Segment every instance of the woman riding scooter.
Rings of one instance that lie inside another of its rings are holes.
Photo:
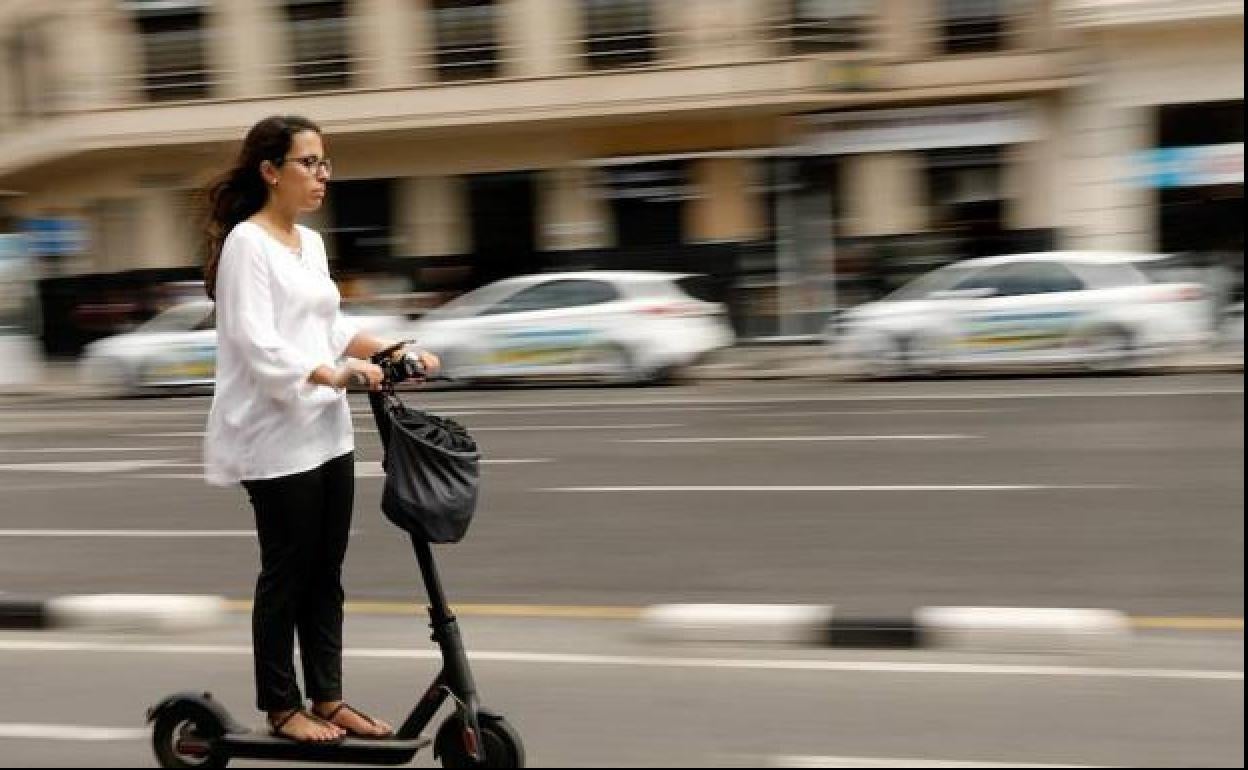
[[[354,489],[354,437],[345,388],[356,383],[377,390],[383,371],[367,358],[391,345],[356,328],[340,311],[340,295],[329,275],[323,240],[314,230],[295,224],[298,216],[320,208],[332,170],[321,129],[305,118],[286,116],[263,119],[249,130],[235,165],[209,189],[209,234],[211,250],[205,272],[208,295],[215,299],[218,342],[216,385],[204,440],[205,479],[210,485],[243,485],[254,510],[261,552],[261,568],[255,590],[252,620],[257,701],[275,735],[301,742],[336,742],[345,737],[382,738],[392,735],[391,726],[344,702],[342,690],[343,562],[350,528]],[[294,636],[297,631],[310,709],[305,709],[293,665]],[[425,371],[435,373],[440,363],[431,353],[420,353],[418,358]]]

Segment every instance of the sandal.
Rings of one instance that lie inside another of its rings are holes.
[[[317,717],[346,731],[350,737],[375,740],[392,738],[394,734],[392,730],[383,733],[372,733],[360,732],[334,722],[334,718],[345,708],[371,725],[375,726],[378,724],[374,718],[343,701],[338,704],[328,715],[322,716],[316,715]]]
[[[275,737],[284,739],[299,743],[306,743],[322,745],[330,745],[341,743],[345,735],[329,739],[302,738],[283,731],[282,728],[286,725],[297,715],[302,715],[314,723],[332,724],[310,712],[302,709],[293,709],[279,720],[275,721],[270,720],[270,733]]]

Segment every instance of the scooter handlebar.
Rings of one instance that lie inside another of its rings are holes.
[[[383,374],[383,384],[394,385],[411,380],[425,381],[426,377],[426,371],[419,358],[404,352],[403,348],[415,340],[405,340],[390,346],[374,354],[370,358],[371,362],[381,367]]]

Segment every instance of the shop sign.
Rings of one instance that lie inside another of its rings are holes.
[[[86,242],[86,229],[84,223],[80,220],[68,217],[41,217],[24,219],[23,226],[29,251],[40,256],[51,257],[74,255],[82,252]]]
[[[1132,182],[1136,187],[1157,188],[1177,188],[1202,186],[1244,184],[1244,143],[1226,143],[1213,145],[1159,148],[1138,153],[1133,158],[1132,166],[1133,172]]]
[[[813,132],[804,145],[805,153],[813,155],[838,155],[1015,144],[1040,139],[1033,108],[1026,101],[858,111],[807,116],[806,121]]]

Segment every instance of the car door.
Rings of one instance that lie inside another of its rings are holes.
[[[969,278],[967,284],[957,288],[982,292],[983,296],[966,300],[957,316],[957,339],[960,359],[972,361],[1025,362],[1047,360],[1063,355],[1069,337],[1087,311],[1085,286],[1078,276],[1062,263],[1054,261],[1025,261],[996,266]]]
[[[215,309],[211,303],[197,303],[187,307],[183,318],[177,319],[184,322],[183,328],[166,330],[152,335],[152,353],[144,362],[140,377],[141,383],[149,385],[190,386],[209,385],[214,381],[217,346],[215,326]]]
[[[601,307],[619,297],[618,291],[607,281],[590,279],[556,279],[527,287],[482,312],[478,337],[481,343],[473,377],[525,376],[579,373],[584,367],[585,351],[602,344],[606,327]]]

